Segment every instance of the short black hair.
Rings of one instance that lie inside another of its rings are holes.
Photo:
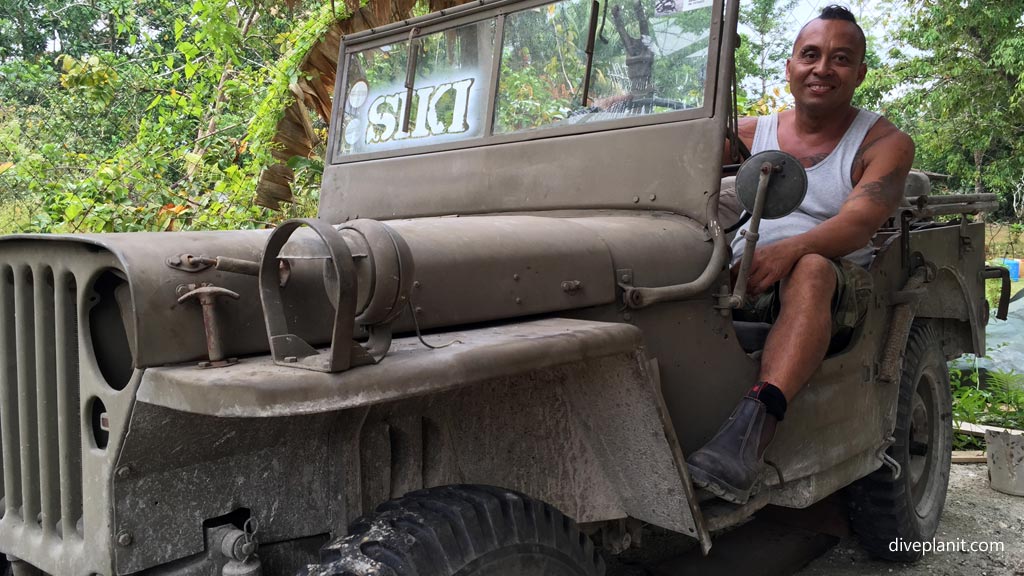
[[[858,31],[860,42],[862,61],[866,54],[866,38],[863,30],[857,22],[856,18],[849,8],[841,5],[832,4],[824,7],[817,18],[821,20],[842,20],[852,23]]]

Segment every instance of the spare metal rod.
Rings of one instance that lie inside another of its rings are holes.
[[[998,202],[998,195],[991,193],[984,193],[980,194],[944,195],[924,195],[907,197],[907,200],[910,204],[919,206],[930,205],[941,205],[967,203],[994,202]]]
[[[980,202],[969,204],[951,204],[931,206],[910,209],[914,216],[918,218],[925,218],[944,215],[969,214],[975,214],[992,211],[998,209],[998,202]]]

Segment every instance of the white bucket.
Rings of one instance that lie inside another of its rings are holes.
[[[988,468],[991,488],[1012,495],[1024,496],[1024,431],[1012,430],[995,431],[986,429],[985,436]]]

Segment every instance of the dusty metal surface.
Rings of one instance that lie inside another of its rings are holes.
[[[551,319],[463,331],[448,332],[440,336],[427,336],[428,341],[459,341],[451,346],[434,350],[424,347],[415,336],[397,340],[386,362],[335,374],[316,373],[277,366],[268,358],[262,357],[216,371],[197,370],[190,366],[153,368],[146,371],[137,397],[139,401],[183,411],[222,417],[260,417],[318,413],[374,404],[433,393],[498,377],[512,376],[529,369],[536,369],[628,351],[641,346],[641,332],[628,325],[560,319]]]
[[[111,574],[113,536],[110,526],[109,478],[140,375],[134,372],[117,302],[120,282],[117,259],[105,250],[78,244],[56,252],[49,243],[8,240],[0,244],[0,356],[0,428],[2,432],[4,510],[0,525],[0,550],[54,575]],[[109,347],[93,345],[99,337],[108,338]],[[118,346],[118,326],[123,332]]]
[[[634,262],[646,252],[664,253],[672,246],[698,243],[699,248],[672,257],[671,267],[663,260],[652,266],[651,279],[687,279],[694,268],[702,267],[703,231],[689,219],[658,214],[612,217],[597,215],[592,219],[579,214],[574,217],[503,216],[427,219],[392,222],[391,226],[408,245],[410,259],[419,266],[412,278],[410,299],[422,329],[523,316],[611,303],[616,299],[613,255],[627,253]],[[47,246],[55,255],[76,245],[100,247],[114,255],[130,286],[122,312],[136,366],[145,367],[188,361],[209,361],[211,352],[223,359],[265,352],[269,349],[256,277],[211,268],[191,273],[169,266],[165,260],[181,255],[183,248],[195,253],[258,261],[268,233],[243,231],[205,234],[117,234],[86,236],[39,236],[22,238]],[[289,329],[315,347],[330,342],[333,317],[322,312],[332,308],[323,281],[323,253],[307,230],[295,233],[299,243],[284,255],[290,262],[287,286],[280,288]],[[207,284],[239,295],[238,299],[220,299],[215,303],[216,321],[205,321],[204,308],[190,301],[179,302],[181,287]],[[364,316],[381,307],[372,288],[383,284],[369,269],[358,274],[360,294],[357,311]],[[414,328],[406,306],[394,325],[395,332],[410,332]],[[210,351],[206,335],[212,325],[217,328],[219,346]],[[575,287],[567,291],[562,285],[568,281]]]
[[[391,219],[441,215],[571,209],[637,209],[666,211],[680,214],[704,222],[710,193],[718,189],[721,144],[724,139],[724,123],[714,118],[544,139],[325,167],[320,217],[335,223],[357,218]],[[638,190],[635,175],[644,173],[645,185]],[[442,171],[443,177],[427,176]]]
[[[331,484],[327,438],[331,427],[344,425],[343,417],[251,419],[223,419],[190,414],[140,402],[135,405],[113,478],[113,530],[119,535],[127,535],[131,544],[114,546],[117,573],[130,573],[204,551],[203,522],[245,508],[258,523],[260,540],[268,543],[329,532],[331,525]]]
[[[139,401],[119,460],[114,481],[116,529],[131,535],[132,545],[117,549],[117,565],[121,571],[133,571],[202,552],[202,521],[243,508],[259,521],[264,542],[282,541],[329,532],[338,534],[348,522],[383,501],[422,487],[459,483],[486,483],[524,491],[555,505],[579,521],[590,522],[630,517],[687,534],[696,534],[697,526],[663,419],[659,415],[656,386],[633,327],[568,320],[531,322],[532,334],[509,327],[489,344],[452,355],[463,367],[452,369],[443,383],[426,372],[419,376],[435,389],[409,394],[355,394],[370,408],[336,404],[316,415],[275,417],[270,413],[229,418],[191,414]],[[526,342],[517,355],[518,369],[501,375],[485,367],[498,361],[488,354],[512,341]],[[218,392],[208,378],[238,369],[232,367],[217,371],[192,371]],[[283,393],[294,393],[294,380],[274,382]],[[172,440],[164,437],[168,427],[184,431]],[[577,353],[558,344],[557,339],[571,341]],[[158,388],[169,389],[176,383],[165,379]],[[473,331],[459,336],[475,342]],[[357,375],[364,367],[338,376]]]
[[[598,226],[580,225],[587,218],[553,218],[519,215],[421,219],[396,221],[388,223],[409,245],[417,269],[410,298],[421,328],[448,326],[606,304],[614,301],[615,289],[611,258]],[[693,229],[676,223],[672,229],[683,238],[695,233]],[[408,331],[411,327],[407,312],[399,321],[395,331]],[[579,289],[567,292],[561,287],[564,281],[580,281]]]
[[[928,261],[936,263],[935,279],[928,285],[929,295],[919,303],[917,312],[920,317],[950,319],[969,324],[971,331],[972,349],[966,351],[983,355],[985,348],[985,302],[983,278],[985,270],[984,255],[985,224],[979,222],[963,227],[951,226],[915,231],[911,234],[910,250],[921,252]]]
[[[218,322],[222,332],[231,336],[223,340],[221,353],[228,357],[264,352],[268,349],[266,332],[260,310],[257,281],[254,277],[210,269],[197,273],[186,272],[166,265],[167,258],[186,252],[193,254],[224,256],[254,261],[259,259],[268,231],[233,231],[200,233],[140,233],[64,236],[45,235],[5,237],[0,245],[23,240],[34,242],[41,263],[80,251],[102,250],[114,256],[112,266],[120,270],[130,285],[130,292],[122,310],[136,367],[144,367],[176,362],[208,360],[202,309],[191,302],[178,303],[178,286],[205,283],[236,292],[240,297],[236,300],[221,299],[217,305]],[[330,332],[330,317],[312,311],[328,309],[330,305],[318,275],[297,274],[285,289],[288,293],[301,294],[290,314],[306,317],[302,325],[297,327],[298,333],[314,341],[323,341]]]

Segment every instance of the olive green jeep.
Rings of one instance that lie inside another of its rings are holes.
[[[0,238],[0,424],[3,490],[0,547],[18,576],[278,574],[382,575],[595,575],[648,524],[687,536],[708,552],[716,532],[744,521],[765,504],[802,509],[846,488],[854,525],[869,551],[891,557],[888,541],[929,539],[936,530],[948,481],[951,434],[947,358],[984,351],[985,297],[984,226],[965,217],[993,207],[992,196],[929,196],[927,178],[875,239],[868,310],[858,328],[834,339],[828,356],[779,429],[759,491],[742,507],[694,491],[683,457],[707,442],[755,377],[767,325],[734,323],[730,312],[744,298],[729,287],[726,210],[719,208],[721,177],[740,171],[739,197],[756,220],[792,210],[803,168],[779,154],[723,167],[722,150],[733,125],[733,69],[738,7],[736,0],[479,0],[466,5],[344,38],[318,219],[289,221],[273,230],[89,235],[19,235]]]

